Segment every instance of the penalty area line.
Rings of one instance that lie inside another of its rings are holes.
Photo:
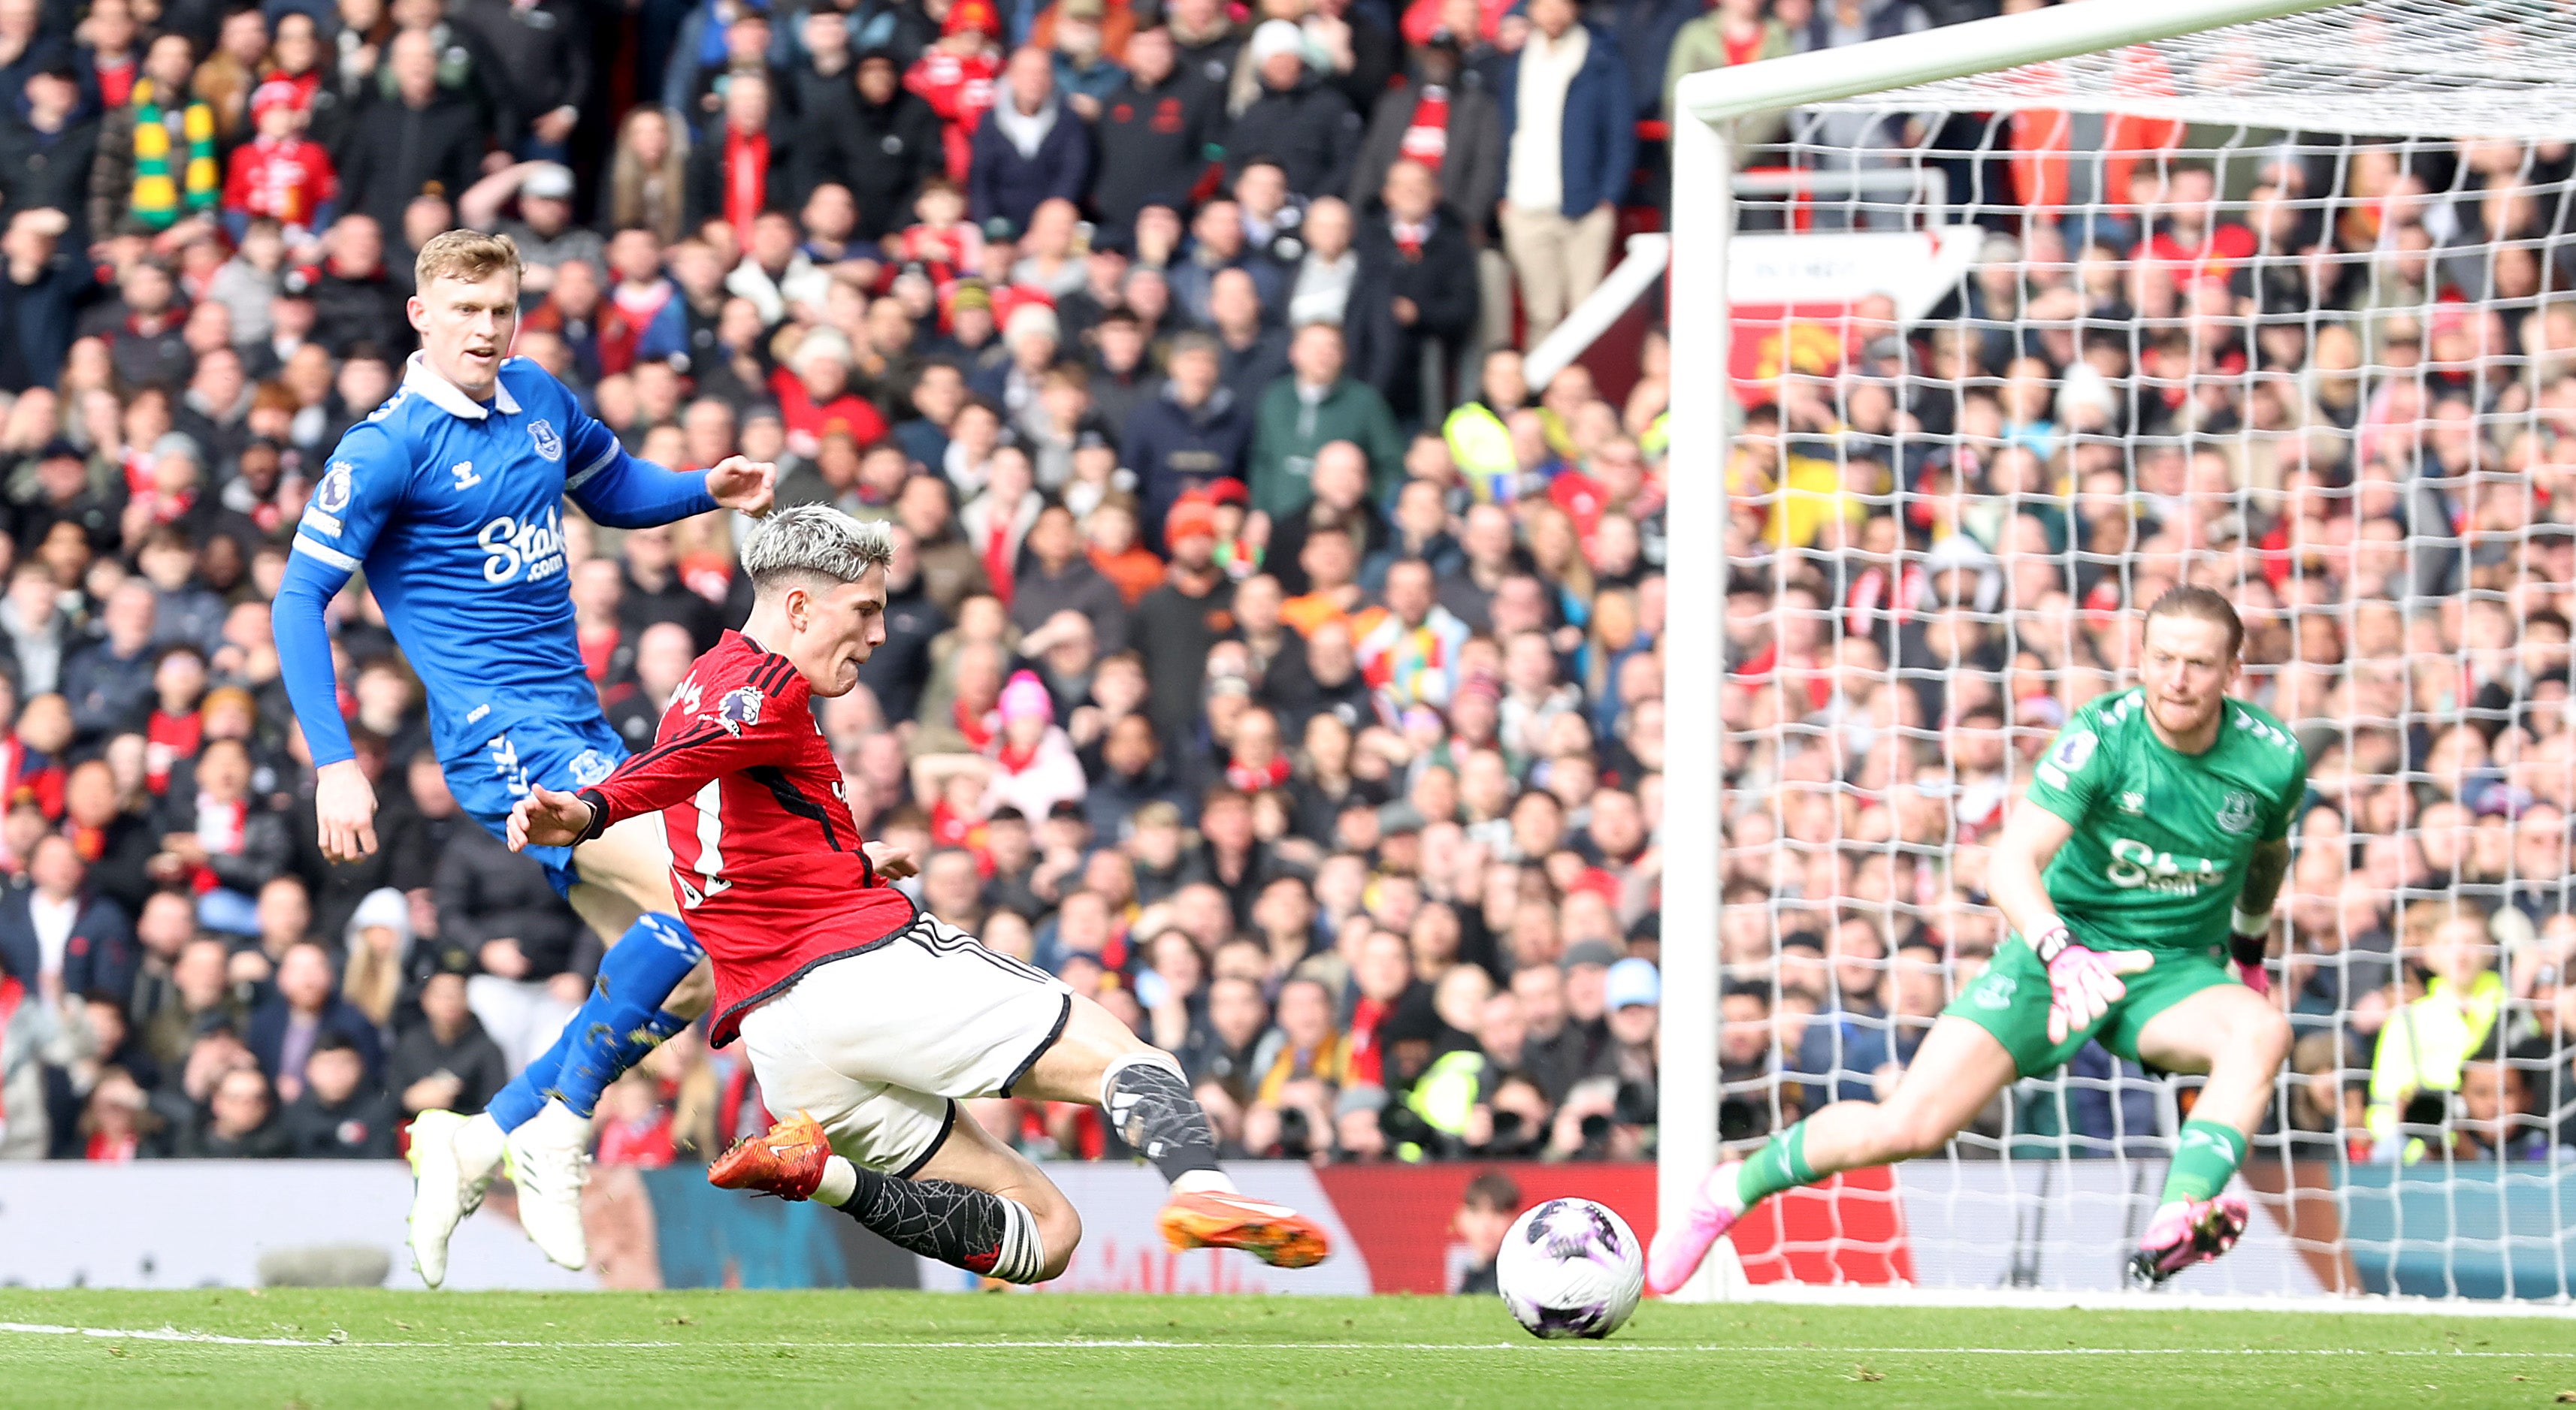
[[[1640,1343],[1613,1341],[1595,1342],[1587,1353],[1792,1356],[2191,1357],[2327,1357],[2343,1359],[2385,1357],[2576,1361],[2576,1352],[2407,1349],[2171,1347],[2166,1348],[1897,1346],[1889,1347]],[[1478,1353],[1547,1353],[1551,1349],[1536,1340],[1481,1343],[1273,1342],[1095,1338],[1040,1339],[815,1341],[747,1341],[736,1346],[830,1351],[949,1351],[976,1350],[1326,1352],[1371,1351]],[[126,1329],[0,1322],[0,1332],[222,1346],[343,1350],[584,1349],[672,1349],[703,1344],[672,1341],[559,1340],[359,1341],[340,1334],[320,1339],[242,1337],[174,1328]]]

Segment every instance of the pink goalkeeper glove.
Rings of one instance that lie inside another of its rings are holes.
[[[2268,997],[2270,993],[2270,985],[2267,971],[2260,962],[2237,960],[2232,964],[2236,974],[2242,983],[2257,994]]]
[[[2249,913],[2239,909],[2234,915],[2230,944],[2233,969],[2242,983],[2259,995],[2269,997],[2270,983],[2264,961],[2268,950],[2271,919],[2269,913]]]
[[[2100,952],[2081,946],[2064,925],[2050,927],[2033,944],[2047,971],[2052,989],[2047,1031],[2052,1045],[2094,1024],[2126,991],[2121,975],[2150,968],[2154,957],[2143,950]]]

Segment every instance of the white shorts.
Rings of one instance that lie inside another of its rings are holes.
[[[837,1154],[875,1169],[909,1177],[934,1153],[955,1120],[954,1099],[1006,1095],[1062,1033],[1071,1013],[1071,990],[1059,980],[1010,957],[989,950],[973,937],[924,914],[912,926],[873,950],[822,964],[740,1019],[739,1031],[766,1105],[774,1115],[804,1110],[824,1126]]]

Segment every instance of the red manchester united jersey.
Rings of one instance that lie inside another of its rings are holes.
[[[603,826],[649,810],[663,812],[673,861],[672,884],[681,912],[709,954],[717,991],[710,1043],[729,1044],[743,1013],[822,962],[869,949],[895,936],[916,917],[910,900],[875,877],[844,796],[840,772],[812,714],[809,685],[785,658],[767,652],[739,633],[727,631],[676,690],[652,745],[584,794],[605,804]]]

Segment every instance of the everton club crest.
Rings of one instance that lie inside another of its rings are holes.
[[[548,420],[538,419],[529,424],[529,430],[537,455],[549,462],[560,461],[563,452],[562,442]]]

